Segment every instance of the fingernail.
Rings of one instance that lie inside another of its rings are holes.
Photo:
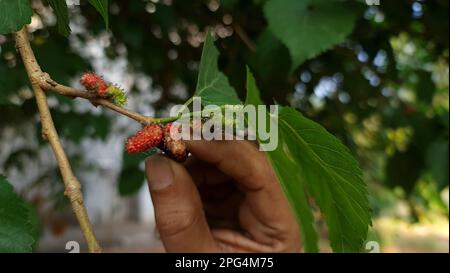
[[[155,155],[146,160],[147,170],[147,174],[148,182],[150,190],[155,191],[163,190],[169,186],[173,183],[173,172],[170,163],[169,159],[161,155]]]

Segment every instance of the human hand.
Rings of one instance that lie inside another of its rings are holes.
[[[171,252],[298,252],[301,247],[299,230],[295,219],[275,174],[264,153],[259,151],[255,145],[247,141],[205,141],[186,141],[189,149],[193,156],[184,164],[177,163],[161,155],[154,155],[146,161],[146,174],[155,211],[156,224],[166,251]]]

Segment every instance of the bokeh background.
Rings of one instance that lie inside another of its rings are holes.
[[[119,84],[129,93],[128,108],[151,116],[166,116],[171,106],[184,102],[194,91],[204,35],[209,27],[214,33],[221,53],[220,66],[243,98],[245,90],[245,64],[249,65],[256,77],[266,103],[277,102],[294,106],[307,116],[322,124],[345,143],[360,162],[369,191],[374,220],[368,239],[378,242],[383,252],[449,252],[449,187],[448,170],[449,86],[449,24],[447,0],[420,0],[380,1],[380,5],[365,5],[351,34],[344,42],[293,69],[288,49],[268,29],[263,10],[264,0],[193,0],[189,1],[173,0],[110,0],[110,26],[107,30],[100,15],[84,1],[77,5],[69,5],[72,34],[67,39],[58,33],[55,17],[50,7],[39,1],[32,1],[35,13],[30,26],[33,48],[43,69],[59,82],[80,88],[78,79],[85,71],[97,71],[107,80]],[[144,179],[142,157],[131,157],[124,154],[124,140],[138,129],[139,125],[108,110],[94,107],[85,101],[49,95],[53,117],[76,173],[83,184],[87,208],[101,243],[107,251],[163,251],[154,226],[152,206]],[[65,252],[66,241],[78,241],[86,249],[68,202],[63,195],[63,186],[51,149],[41,138],[38,115],[31,89],[11,36],[0,36],[0,173],[6,175],[20,195],[34,205],[41,227],[41,236],[36,251]],[[324,229],[321,250],[329,252]]]

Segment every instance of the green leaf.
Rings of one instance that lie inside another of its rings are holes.
[[[351,33],[356,20],[360,14],[359,4],[353,2],[334,0],[285,0],[281,1],[277,0],[268,0],[264,7],[264,12],[269,24],[269,28],[288,48],[290,52],[293,64],[293,70],[306,60],[314,57],[322,52],[331,48],[335,45],[344,41],[345,37]]]
[[[67,4],[66,5],[66,1],[56,0],[47,0],[48,2],[51,6],[54,11],[57,18],[57,28],[59,33],[66,37],[70,36],[71,30],[69,24],[70,23]]]
[[[148,157],[156,153],[158,150],[155,148],[146,152],[135,155],[130,155],[126,152],[124,152],[123,157],[123,162],[122,171],[120,175],[119,182],[119,195],[124,196],[132,195],[138,192],[140,188],[141,188],[145,181],[144,172],[140,169],[139,165]]]
[[[41,236],[42,232],[42,228],[38,213],[36,209],[31,203],[28,202],[24,204],[28,212],[28,214],[29,224],[27,225],[29,234],[34,238],[34,242],[32,245],[32,250],[33,252],[36,248],[38,243],[38,238]]]
[[[308,198],[303,184],[298,174],[298,168],[297,163],[282,149],[287,145],[284,140],[279,138],[278,146],[276,150],[272,151],[266,153],[277,175],[286,196],[294,212],[299,225],[306,252],[318,252],[317,239],[317,234],[314,228],[314,220],[311,209],[308,203]],[[254,78],[250,70],[247,67],[247,94],[246,105],[262,105],[262,101]]]
[[[256,75],[260,75],[264,79],[271,77],[283,77],[288,74],[289,74],[291,65],[291,60],[289,52],[285,45],[268,29],[265,29],[259,36],[256,41],[256,51],[251,54],[249,60],[250,64]]]
[[[133,168],[129,168],[125,169],[121,172],[121,175],[119,181],[119,192],[120,196],[125,196],[132,195],[136,193],[137,193],[144,183],[145,178],[144,177],[144,172],[137,167]]]
[[[245,105],[255,105],[253,106],[259,105],[263,105],[263,102],[260,96],[260,92],[257,86],[256,81],[252,73],[249,68],[248,66],[247,68],[247,95],[245,103]]]
[[[20,30],[24,25],[31,23],[32,11],[29,0],[13,0],[15,1],[7,0],[0,0],[0,10],[1,14],[0,19],[0,34],[6,34]]]
[[[201,96],[203,105],[214,104],[220,106],[229,104],[230,105],[236,105],[241,103],[234,89],[229,83],[227,77],[218,69],[218,62],[219,52],[214,45],[212,34],[207,33],[203,49],[199,71],[199,74],[195,96]]]
[[[110,0],[89,0],[89,3],[100,13],[103,18],[105,22],[106,27],[109,28],[109,17],[108,8],[109,4],[108,1]]]
[[[371,223],[371,210],[369,206],[367,189],[362,179],[362,173],[357,162],[351,155],[348,149],[337,139],[318,124],[306,118],[294,109],[286,107],[279,112],[279,135],[283,137],[284,149],[297,162],[300,179],[314,198],[326,220],[332,249],[336,252],[358,252],[367,236],[368,228]]]
[[[318,252],[318,242],[317,233],[314,227],[314,219],[311,208],[308,201],[309,196],[308,195],[303,182],[298,172],[298,164],[293,157],[289,155],[285,149],[290,145],[284,137],[279,138],[278,148],[273,151],[266,152],[271,163],[279,179],[284,192],[289,202],[295,213],[296,219],[299,224],[303,242],[306,252]]]
[[[284,191],[295,213],[300,226],[302,237],[305,243],[305,250],[309,252],[317,252],[317,234],[314,228],[314,219],[307,198],[312,195],[324,216],[328,226],[330,243],[335,252],[358,252],[367,236],[368,227],[371,223],[371,218],[366,186],[362,179],[362,173],[356,161],[345,146],[318,124],[306,118],[294,109],[287,107],[282,107],[278,117],[279,132],[277,149],[266,152],[277,175]],[[247,96],[246,105],[260,105],[261,101],[254,77],[248,71],[247,86]]]
[[[31,252],[36,239],[38,229],[36,226],[37,224],[25,202],[18,197],[14,192],[12,187],[5,177],[0,176],[0,249],[0,253],[19,252]]]

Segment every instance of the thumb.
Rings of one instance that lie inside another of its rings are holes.
[[[218,251],[207,223],[205,217],[200,197],[196,187],[191,177],[185,168],[181,165],[161,155],[154,155],[146,161],[146,174],[154,208],[156,224],[166,251],[171,252],[207,252]]]

